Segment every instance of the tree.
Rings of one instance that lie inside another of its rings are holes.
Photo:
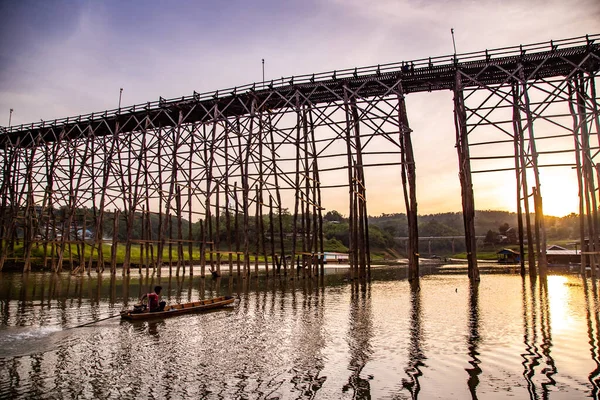
[[[489,229],[484,240],[484,243],[487,244],[493,244],[495,243],[497,239],[498,233],[495,232]]]
[[[332,211],[327,212],[324,217],[324,220],[327,221],[331,222],[335,221],[338,222],[342,222],[344,219],[342,215],[337,211],[336,210],[332,210]]]

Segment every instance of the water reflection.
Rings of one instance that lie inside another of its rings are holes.
[[[551,354],[552,344],[552,339],[551,322],[549,301],[548,284],[548,276],[544,276],[540,278],[540,317],[542,341],[541,345],[542,353],[545,362],[545,366],[541,371],[545,375],[546,379],[541,385],[543,398],[547,399],[552,388],[557,383],[553,377],[557,371],[554,360]]]
[[[467,383],[472,399],[477,399],[477,387],[480,381],[478,376],[483,372],[479,365],[482,361],[478,358],[480,354],[478,349],[480,341],[479,324],[480,317],[479,302],[479,282],[475,282],[471,281],[469,287],[469,308],[468,331],[468,347],[469,363],[473,367],[466,369],[469,376]]]
[[[347,338],[350,354],[350,360],[348,368],[351,372],[348,383],[343,386],[342,391],[345,392],[352,390],[354,399],[370,399],[370,382],[371,376],[365,378],[360,376],[362,371],[369,359],[372,352],[370,341],[374,333],[373,328],[371,304],[371,282],[354,280],[351,286],[351,297],[349,323],[348,327]]]
[[[322,350],[327,345],[323,330],[325,309],[324,304],[324,298],[318,287],[318,282],[311,279],[305,279],[293,282],[301,285],[301,303],[296,299],[300,296],[300,291],[292,290],[292,310],[300,319],[296,333],[297,337],[296,348],[300,351],[294,355],[291,382],[293,388],[292,392],[297,393],[299,398],[315,398],[318,392],[326,381],[327,377],[321,375],[324,365]],[[297,306],[301,304],[301,311]]]
[[[402,379],[402,386],[410,392],[412,399],[417,399],[421,388],[419,382],[419,378],[423,375],[421,367],[425,366],[424,361],[426,358],[422,349],[423,333],[422,319],[421,290],[419,282],[413,282],[409,284],[410,288],[410,318],[409,333],[410,331],[408,354],[408,365],[404,370],[408,377]]]
[[[548,399],[556,383],[554,376],[558,372],[552,353],[553,344],[552,335],[551,312],[548,280],[556,277],[541,276],[539,283],[537,278],[530,278],[529,291],[527,290],[526,277],[522,278],[523,335],[523,342],[525,346],[525,352],[521,354],[523,369],[523,375],[527,383],[528,394],[531,399]],[[555,286],[553,290],[558,291],[560,287]],[[536,375],[536,368],[540,373]]]
[[[598,294],[596,281],[593,279],[590,286],[585,278],[583,281],[584,287],[586,312],[587,328],[588,336],[589,340],[591,357],[597,367],[589,374],[588,379],[592,386],[592,397],[595,399],[599,398],[600,372],[600,357],[599,353],[600,349],[600,320],[598,317],[599,304],[598,303]]]
[[[390,277],[396,272],[387,272],[379,281],[376,272],[372,281],[344,281],[344,277],[331,277],[282,279],[271,277],[267,279],[224,277],[213,280],[187,276],[174,277],[149,275],[109,276],[73,276],[62,274],[1,275],[0,285],[0,398],[137,398],[372,398],[486,398],[512,394],[518,398],[544,399],[554,397],[559,389],[566,398],[600,397],[600,328],[598,288],[593,281],[549,275],[548,280],[508,275],[487,277],[478,285],[460,277],[423,279],[420,285]],[[158,284],[163,286],[165,299],[172,303],[230,294],[236,296],[236,306],[229,310],[147,322],[108,320],[80,329],[70,327],[114,315]],[[147,364],[159,363],[155,376],[148,375]]]
[[[523,359],[522,365],[524,369],[523,374],[527,383],[527,388],[531,399],[537,399],[538,397],[536,388],[532,378],[535,376],[535,368],[539,363],[541,356],[538,351],[536,346],[537,338],[537,298],[536,294],[537,282],[536,278],[532,278],[530,282],[530,291],[528,296],[526,281],[526,277],[522,276],[522,296],[523,318],[523,330],[524,328],[523,340],[525,347],[525,353],[520,354]]]

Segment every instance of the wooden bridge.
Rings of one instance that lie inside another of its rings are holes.
[[[348,187],[351,268],[360,276],[368,273],[370,258],[365,168],[396,166],[402,182],[409,229],[408,250],[411,280],[418,277],[418,242],[415,164],[405,100],[408,93],[453,90],[456,140],[470,278],[478,281],[472,173],[515,170],[521,251],[527,236],[530,274],[536,274],[535,243],[542,273],[545,265],[545,235],[538,169],[553,165],[540,163],[535,141],[573,137],[573,148],[546,151],[543,155],[573,152],[575,161],[561,166],[577,169],[582,204],[580,216],[592,222],[581,236],[598,237],[595,161],[598,147],[598,101],[595,87],[600,67],[600,34],[576,38],[292,77],[172,99],[165,99],[86,115],[0,128],[0,150],[2,154],[0,237],[0,270],[6,262],[21,263],[26,271],[37,256],[46,267],[59,271],[67,260],[73,270],[115,269],[119,242],[124,244],[123,274],[134,264],[159,271],[168,254],[170,267],[175,260],[177,274],[188,265],[200,264],[203,275],[206,263],[219,272],[224,256],[231,272],[250,274],[252,256],[256,274],[260,256],[268,273],[286,271],[297,261],[310,275],[322,273],[323,233],[321,190]],[[538,138],[533,126],[551,124],[560,133]],[[472,171],[472,163],[492,160],[503,165]],[[293,209],[291,227],[284,228],[285,209]],[[493,147],[499,154],[477,156],[478,150]],[[93,238],[78,237],[73,231],[91,231]],[[134,245],[140,252],[139,260],[131,259]]]

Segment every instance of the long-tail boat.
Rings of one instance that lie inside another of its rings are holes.
[[[134,306],[134,309],[121,312],[121,318],[128,320],[143,320],[168,317],[195,312],[224,307],[234,302],[235,298],[231,296],[223,296],[219,297],[187,303],[177,304],[166,306],[163,311],[156,311],[150,312],[139,307]]]

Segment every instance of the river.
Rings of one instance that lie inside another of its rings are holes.
[[[109,276],[38,273],[0,273],[0,398],[107,399],[111,398],[190,399],[411,399],[505,399],[555,399],[598,398],[600,374],[600,328],[598,287],[576,275],[548,275],[547,280],[523,278],[517,274],[483,274],[479,284],[471,284],[465,274],[432,274],[421,277],[419,288],[407,282],[405,270],[389,267],[373,269],[371,281],[362,283],[353,281],[342,271],[331,271],[323,278],[286,280],[226,277],[215,280],[196,277]],[[172,304],[232,293],[237,298],[232,308],[147,322],[128,322],[115,318],[100,320],[117,314],[158,283],[163,286],[163,299]],[[93,321],[100,321],[77,329],[73,327]]]

